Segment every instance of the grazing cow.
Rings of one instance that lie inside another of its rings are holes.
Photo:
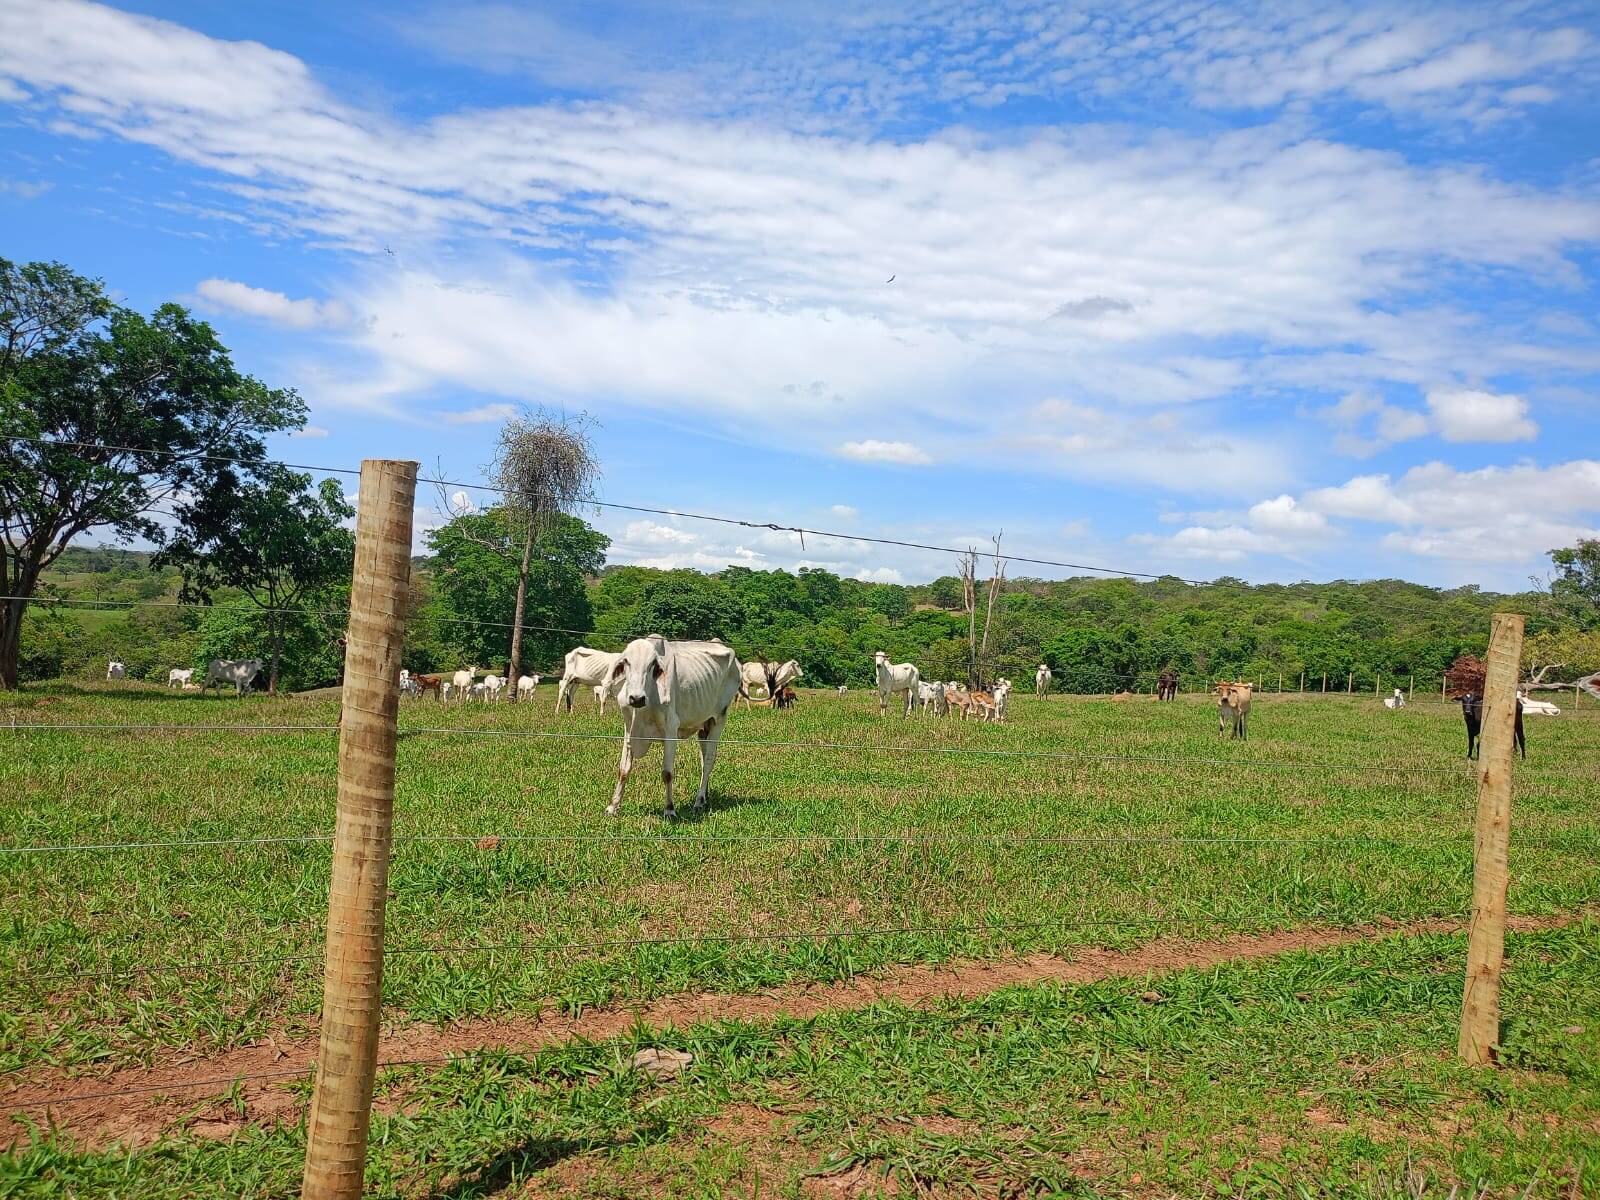
[[[204,690],[208,693],[211,686],[231,684],[236,688],[236,697],[242,697],[251,686],[256,676],[262,671],[263,663],[260,659],[241,660],[213,660],[209,663],[205,678]]]
[[[169,669],[167,684],[169,688],[177,687],[181,688],[191,682],[194,672],[193,668],[182,669],[178,668]]]
[[[453,693],[459,696],[463,704],[474,693],[475,679],[478,669],[476,665],[454,672],[451,682]]]
[[[438,701],[442,702],[447,698],[446,691],[450,685],[449,681],[441,674],[419,674],[411,676],[411,682],[416,689],[416,693],[419,698],[432,691]]]
[[[489,674],[483,679],[484,694],[487,699],[495,699],[500,697],[504,691],[506,679],[493,674]]]
[[[1219,732],[1226,732],[1231,727],[1233,738],[1247,740],[1247,725],[1253,689],[1250,683],[1220,682],[1215,685],[1219,698]]]
[[[906,697],[903,716],[909,716],[918,696],[920,677],[918,669],[913,664],[891,664],[887,653],[880,651],[874,655],[877,690],[880,702],[880,716],[885,715],[890,698],[897,693],[904,692]]]
[[[742,690],[740,666],[733,650],[720,642],[700,641],[670,642],[658,635],[633,640],[618,657],[607,681],[615,690],[624,719],[624,740],[615,789],[606,813],[616,815],[635,759],[647,752],[652,741],[662,743],[666,818],[674,818],[673,769],[678,741],[691,735],[699,737],[701,752],[701,776],[694,803],[696,811],[705,807],[719,739],[732,703]]]
[[[556,711],[560,711],[564,704],[568,713],[573,711],[574,689],[580,685],[592,686],[608,682],[613,676],[616,663],[620,660],[620,655],[579,646],[565,655],[563,673],[559,682],[556,697]]]
[[[1467,735],[1467,757],[1474,760],[1478,755],[1484,706],[1484,697],[1470,692],[1456,698],[1462,706]],[[1514,725],[1514,748],[1526,759],[1525,733],[1523,723],[1523,704],[1519,696]]]
[[[1178,675],[1174,670],[1168,668],[1163,670],[1158,678],[1158,688],[1157,697],[1158,701],[1171,701],[1175,700],[1178,688]]]
[[[848,687],[844,683],[837,686],[837,694],[842,697],[848,693]]]
[[[1391,696],[1384,699],[1383,703],[1385,707],[1392,710],[1406,707],[1406,700],[1402,690],[1396,687]]]
[[[1053,678],[1053,674],[1048,664],[1041,663],[1036,671],[1035,682],[1036,697],[1042,699],[1047,695]]]
[[[770,699],[772,695],[769,685],[772,682],[768,673],[773,671],[773,665],[760,660],[741,663],[741,682],[747,707],[752,703],[751,690],[758,689],[766,693],[766,697]]]
[[[788,709],[794,707],[798,698],[796,690],[791,686],[782,686],[775,697],[775,706],[780,709]]]
[[[519,699],[531,697],[535,691],[540,679],[538,675],[525,675],[519,677],[516,684],[516,693]]]
[[[111,660],[108,664],[106,677],[107,681],[122,680],[125,678],[125,665],[121,661]]]
[[[182,683],[182,691],[196,691],[201,690],[199,685],[198,685],[191,681]]]
[[[1522,712],[1528,715],[1559,716],[1561,712],[1560,708],[1552,702],[1531,699],[1519,691],[1518,697]]]

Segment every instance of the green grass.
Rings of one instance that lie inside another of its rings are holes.
[[[1509,939],[1504,1069],[1466,1069],[1453,1058],[1464,939],[1395,937],[1359,946],[1163,976],[1153,1002],[1145,980],[1006,989],[980,1000],[915,1012],[888,1005],[806,1021],[636,1031],[632,1038],[523,1056],[499,1054],[386,1072],[380,1081],[367,1188],[376,1197],[570,1194],[599,1197],[877,1194],[1316,1196],[1448,1196],[1453,1185],[1498,1196],[1593,1196],[1600,1187],[1600,929],[1594,923]],[[296,1193],[304,1129],[245,1126],[220,1144],[182,1130],[143,1151],[83,1153],[48,1135],[0,1160],[0,1193],[33,1196],[284,1196]],[[687,1048],[696,1061],[675,1083],[652,1083],[624,1066],[639,1045]],[[216,1117],[226,1101],[198,1106],[197,1116]]]
[[[384,996],[393,1019],[429,1021],[842,978],[888,964],[1135,944],[1154,936],[1465,915],[1471,896],[1473,785],[1457,709],[1432,701],[1391,714],[1369,697],[1259,697],[1248,744],[1220,740],[1209,702],[1018,697],[1007,727],[877,717],[874,696],[805,693],[796,712],[737,711],[722,751],[708,814],[670,825],[660,817],[659,753],[636,772],[620,817],[603,816],[616,765],[616,716],[556,717],[547,688],[533,706],[402,704],[397,813]],[[1367,1085],[1350,1063],[1379,1064],[1381,1103],[1407,1115],[1472,1090],[1445,1057],[1460,991],[1460,945],[1424,939],[1186,977],[1160,1006],[1127,1005],[1143,987],[1039,988],[953,1010],[942,1033],[905,1014],[837,1018],[804,1026],[712,1032],[733,1040],[696,1067],[697,1086],[655,1094],[615,1066],[616,1046],[559,1059],[480,1061],[396,1078],[427,1103],[380,1125],[377,1187],[405,1195],[478,1173],[489,1183],[549,1159],[604,1162],[595,1193],[750,1191],[750,1173],[864,1165],[955,1188],[1005,1177],[1072,1192],[1080,1175],[1181,1194],[1241,1174],[1238,1194],[1339,1194],[1338,1179],[1403,1187],[1404,1158],[1362,1121],[1327,1122],[1304,1159],[1295,1079],[1358,1107]],[[329,846],[301,843],[0,855],[0,1069],[30,1073],[143,1061],[180,1047],[197,1054],[308,1026],[318,1009]],[[332,828],[335,734],[207,732],[207,723],[331,725],[331,698],[200,698],[150,688],[47,685],[0,697],[0,846],[318,835]],[[1511,907],[1524,915],[1569,912],[1600,895],[1600,710],[1528,722],[1532,756],[1516,768]],[[76,1154],[59,1138],[6,1159],[0,1193],[56,1181],[85,1195],[284,1192],[299,1150],[295,1131],[248,1130],[224,1147],[181,1138],[130,1157]],[[1516,942],[1551,947],[1564,995],[1541,997],[1511,1047],[1547,1074],[1500,1084],[1541,1115],[1590,1112],[1588,1132],[1553,1137],[1551,1152],[1594,1153],[1595,1078],[1570,1065],[1566,1010],[1600,1012],[1593,925]],[[694,1134],[694,1123],[734,1103],[773,1104],[767,1085],[813,1096],[771,1162]],[[1513,1178],[1539,1131],[1484,1118],[1488,1141],[1423,1156],[1438,1179]],[[176,732],[7,732],[11,722],[193,724]],[[912,1066],[964,1125],[917,1126]],[[432,734],[430,726],[603,735],[582,739]],[[840,929],[846,936],[713,941],[692,934],[777,934]],[[130,976],[132,969],[235,960],[242,965]],[[693,751],[679,761],[680,802],[699,776]],[[991,749],[1108,756],[1102,759],[983,754]],[[1266,1150],[1238,1114],[1261,1111]],[[1473,1113],[1510,1101],[1466,1095]],[[754,739],[840,747],[738,745]],[[1524,989],[1544,966],[1512,975]]]
[[[746,990],[798,979],[836,979],[886,963],[1133,943],[1172,929],[1249,929],[1465,914],[1470,899],[1473,786],[1454,709],[1418,705],[1396,715],[1359,700],[1261,699],[1248,745],[1220,740],[1210,707],[1082,699],[1018,700],[1009,726],[878,718],[873,698],[807,695],[797,712],[741,711],[732,720],[706,816],[669,825],[660,816],[659,752],[634,777],[621,816],[606,818],[616,741],[415,734],[401,738],[385,1001],[402,1015],[432,1021],[560,1004],[572,1008],[696,989]],[[309,843],[0,855],[0,966],[15,996],[0,1012],[0,1068],[140,1060],[164,1046],[221,1047],[303,1024],[317,1012],[329,845]],[[333,823],[335,735],[196,732],[0,732],[0,822],[6,845],[286,836],[326,833]],[[1517,773],[1511,908],[1529,915],[1566,911],[1600,894],[1595,757],[1600,721],[1583,714],[1532,724],[1533,756]],[[97,688],[0,696],[0,721],[332,724],[331,700],[187,698],[153,688]],[[404,704],[401,725],[614,734],[615,716],[555,717],[547,690],[535,706]],[[911,928],[923,931],[863,936],[581,947],[642,937]],[[1169,756],[1187,764],[894,752],[905,746]],[[93,973],[253,959],[242,966],[95,979]],[[731,840],[913,833],[945,841]],[[839,743],[843,751],[737,745],[736,738]],[[1440,768],[1402,776],[1314,763]],[[1201,758],[1239,759],[1259,766],[1194,763]],[[475,847],[482,834],[502,838],[496,851]],[[679,771],[688,795],[697,761]],[[442,946],[503,948],[418,953]]]

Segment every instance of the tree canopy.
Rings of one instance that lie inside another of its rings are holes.
[[[163,545],[174,525],[205,537],[220,507],[204,501],[248,486],[266,466],[263,435],[304,424],[305,407],[293,391],[269,387],[239,372],[209,326],[175,304],[164,304],[148,317],[111,302],[101,282],[77,274],[59,263],[16,264],[0,258],[0,439],[0,588],[14,600],[0,601],[0,687],[16,686],[26,600],[34,595],[44,570],[76,539],[97,528],[120,540]]]

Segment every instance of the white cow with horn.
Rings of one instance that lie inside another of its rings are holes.
[[[615,694],[624,719],[624,741],[614,793],[606,813],[616,815],[635,760],[647,752],[652,741],[662,743],[666,818],[674,818],[673,771],[678,740],[693,736],[700,740],[701,775],[694,802],[695,811],[705,808],[718,743],[731,704],[741,691],[740,665],[733,649],[717,641],[668,641],[657,634],[632,641],[617,658],[606,684]]]
[[[906,697],[903,715],[908,717],[919,697],[920,674],[915,665],[909,663],[891,664],[886,652],[880,651],[874,655],[877,687],[880,703],[880,716],[885,715],[891,696],[904,691]]]
[[[1053,676],[1052,672],[1048,664],[1041,663],[1037,669],[1035,678],[1036,692],[1036,697],[1043,699],[1048,692]]]

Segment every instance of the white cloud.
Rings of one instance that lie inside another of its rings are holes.
[[[35,199],[49,192],[54,187],[54,183],[48,180],[26,181],[0,178],[0,195],[12,195],[22,199]],[[0,102],[5,99],[3,92],[0,92]]]
[[[858,515],[858,511],[855,507],[845,504],[833,504],[828,510],[831,515],[842,520],[852,520]]]
[[[843,456],[861,461],[894,463],[904,465],[928,465],[934,460],[927,452],[914,444],[902,441],[867,440],[845,442],[837,450]]]
[[[283,293],[256,287],[228,279],[209,278],[196,285],[196,293],[203,302],[212,307],[299,329],[337,329],[350,324],[352,317],[350,310],[343,302],[336,300],[293,299]]]
[[[292,431],[289,436],[295,438],[320,439],[330,436],[330,429],[312,424],[308,424],[298,430]]]
[[[1360,476],[1338,487],[1313,490],[1301,498],[1304,506],[1326,514],[1397,526],[1382,537],[1380,545],[1395,553],[1468,563],[1538,565],[1549,549],[1572,544],[1577,538],[1598,536],[1595,521],[1600,517],[1600,461],[1576,460],[1544,468],[1528,464],[1463,471],[1438,461],[1413,468],[1395,481],[1387,475]]]
[[[1505,442],[1533,440],[1538,434],[1538,426],[1527,416],[1528,406],[1521,396],[1506,394],[1497,394],[1479,390],[1441,390],[1430,392],[1426,399],[1441,437],[1450,442]]]
[[[1272,499],[1259,502],[1250,508],[1248,516],[1251,527],[1265,534],[1286,537],[1295,537],[1322,533],[1328,528],[1326,518],[1320,513],[1301,508],[1292,496],[1285,494]]]
[[[497,402],[486,404],[466,410],[443,412],[437,414],[440,420],[449,425],[465,425],[503,422],[517,416],[520,410],[513,404]]]

